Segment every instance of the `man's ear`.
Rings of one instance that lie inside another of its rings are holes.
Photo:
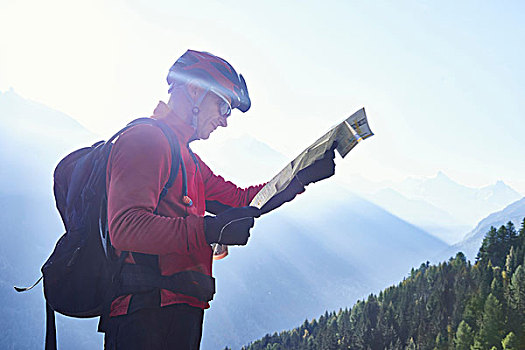
[[[195,99],[199,97],[203,93],[204,89],[203,89],[198,85],[191,82],[189,82],[186,86],[186,88],[190,96]]]

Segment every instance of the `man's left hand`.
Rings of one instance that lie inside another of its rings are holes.
[[[331,148],[325,154],[323,158],[316,161],[314,163],[298,172],[296,176],[302,185],[306,186],[310,184],[330,177],[334,175],[335,171],[335,164],[334,160],[335,156],[335,151],[334,151],[337,146],[335,141]]]

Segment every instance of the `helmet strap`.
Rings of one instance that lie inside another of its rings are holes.
[[[195,132],[197,131],[198,123],[198,116],[197,114],[193,114],[192,119],[191,125],[195,131]]]
[[[198,116],[200,112],[200,108],[199,107],[207,94],[209,90],[207,89],[206,88],[196,101],[194,101],[187,88],[184,89],[185,93],[185,94],[189,101],[193,103],[192,112],[192,120],[191,125],[197,132],[198,122]]]

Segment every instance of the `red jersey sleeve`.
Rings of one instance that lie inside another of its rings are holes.
[[[205,197],[207,201],[217,201],[228,206],[237,207],[248,206],[251,201],[259,191],[263,188],[265,184],[261,184],[256,186],[251,186],[247,188],[240,188],[231,182],[226,180],[222,177],[214,174],[208,166],[199,158],[199,166],[205,187]]]
[[[108,219],[111,242],[115,248],[122,251],[131,251],[149,254],[161,255],[173,253],[182,254],[189,254],[195,249],[200,249],[207,245],[205,239],[203,218],[193,215],[185,217],[166,217],[154,214],[161,190],[168,180],[171,163],[171,155],[168,141],[160,129],[149,125],[141,125],[133,128],[121,135],[113,147],[108,165],[108,179],[107,183],[108,201]]]

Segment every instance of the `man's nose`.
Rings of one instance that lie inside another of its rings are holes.
[[[227,127],[227,119],[226,117],[222,117],[222,115],[219,119],[219,125],[223,127]]]

